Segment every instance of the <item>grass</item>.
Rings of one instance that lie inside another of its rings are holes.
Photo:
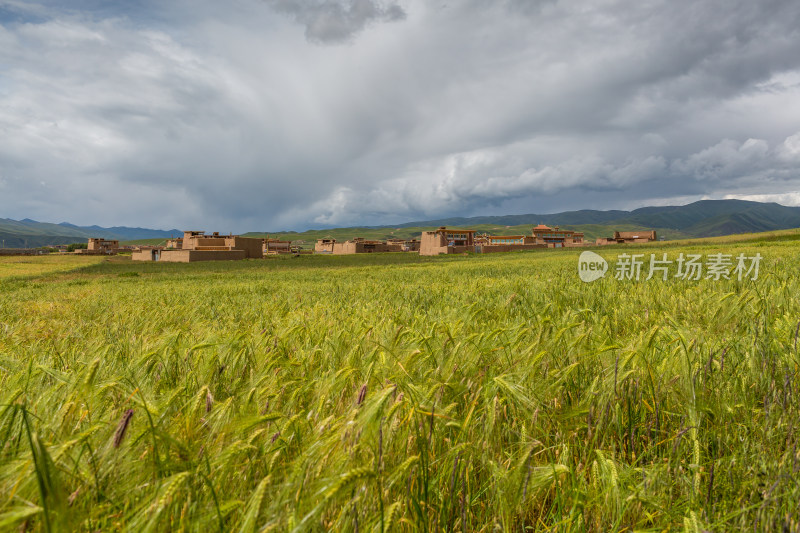
[[[753,241],[757,241],[762,244],[767,243],[791,241],[800,241],[800,229],[787,229],[767,232],[730,235],[717,237],[712,237],[700,239],[682,239],[670,242],[671,245],[681,246],[692,245],[715,245],[733,243],[739,243]]]
[[[27,277],[51,273],[68,271],[85,266],[97,263],[103,259],[89,256],[85,257],[70,255],[46,255],[44,256],[6,256],[0,257],[0,280],[17,277]]]
[[[764,257],[758,281],[617,281],[611,276],[587,285],[577,279],[577,250],[428,258],[405,254],[279,257],[230,263],[138,264],[125,258],[41,267],[49,258],[30,258],[0,285],[0,529],[138,531],[454,531],[789,530],[798,530],[798,379],[800,315],[797,241],[767,238],[753,241],[731,239],[662,246],[671,259],[682,253],[759,253]],[[633,247],[596,248],[609,261]],[[642,253],[663,253],[658,245]]]

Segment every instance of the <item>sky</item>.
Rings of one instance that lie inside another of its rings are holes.
[[[561,212],[576,209],[629,209],[649,205],[679,205],[702,199],[742,198],[800,206],[800,3],[796,0],[233,0],[71,0],[0,0],[0,217],[91,225],[240,232],[397,223],[457,216]]]

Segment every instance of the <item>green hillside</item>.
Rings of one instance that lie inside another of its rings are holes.
[[[624,217],[630,213],[626,211],[612,210],[608,211],[592,210],[581,210],[550,214],[534,214],[464,217],[456,217],[420,222],[412,222],[400,225],[399,227],[440,226],[464,226],[485,225],[506,226],[537,225],[541,223],[549,225],[559,225],[576,224],[580,225],[593,224],[600,224]]]
[[[79,242],[86,242],[85,238],[59,236],[33,236],[16,234],[4,232],[0,232],[0,247],[7,248],[36,248],[50,245],[69,244]]]
[[[738,200],[728,200],[718,201],[706,200],[684,206],[672,207],[643,208],[633,211],[630,215],[611,222],[614,223],[630,223],[676,229],[694,236],[715,236],[751,232],[757,232],[800,227],[800,208],[783,206],[775,203],[763,203]]]
[[[100,238],[124,241],[130,239],[155,238],[162,240],[172,234],[177,235],[181,233],[177,230],[156,230],[144,228],[133,228],[121,226],[108,228],[97,226],[78,226],[67,223],[56,224],[26,219],[19,221],[10,219],[0,218],[0,245],[9,248],[33,248],[51,245],[78,243],[85,243],[90,238]]]
[[[800,207],[788,207],[773,203],[764,203],[732,199],[728,200],[704,200],[681,206],[657,206],[645,207],[630,211],[613,210],[609,211],[589,210],[572,211],[553,214],[533,214],[494,216],[461,217],[415,222],[399,225],[400,228],[430,226],[453,226],[474,227],[478,225],[512,226],[544,224],[566,226],[585,226],[589,225],[616,226],[627,225],[655,229],[661,228],[675,230],[695,236],[710,236],[745,232],[774,230],[800,227]]]

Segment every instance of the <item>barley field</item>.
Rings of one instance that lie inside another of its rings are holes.
[[[135,264],[123,257],[76,263],[64,258],[29,258],[0,280],[0,530],[21,531],[587,531],[799,531],[800,334],[800,239],[784,238],[645,247],[646,254],[761,254],[758,280],[670,279],[616,280],[611,272],[591,284],[578,280],[578,250],[421,258],[414,255],[306,256],[225,263]],[[596,249],[609,262],[633,247]],[[0,257],[0,272],[13,259]]]
[[[68,271],[85,266],[96,264],[103,259],[99,257],[70,255],[27,256],[0,256],[0,280],[17,277],[26,277]]]

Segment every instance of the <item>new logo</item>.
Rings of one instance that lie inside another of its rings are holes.
[[[579,257],[578,270],[580,279],[584,282],[591,282],[604,277],[608,269],[608,264],[606,260],[595,252],[589,251],[583,251]]]

